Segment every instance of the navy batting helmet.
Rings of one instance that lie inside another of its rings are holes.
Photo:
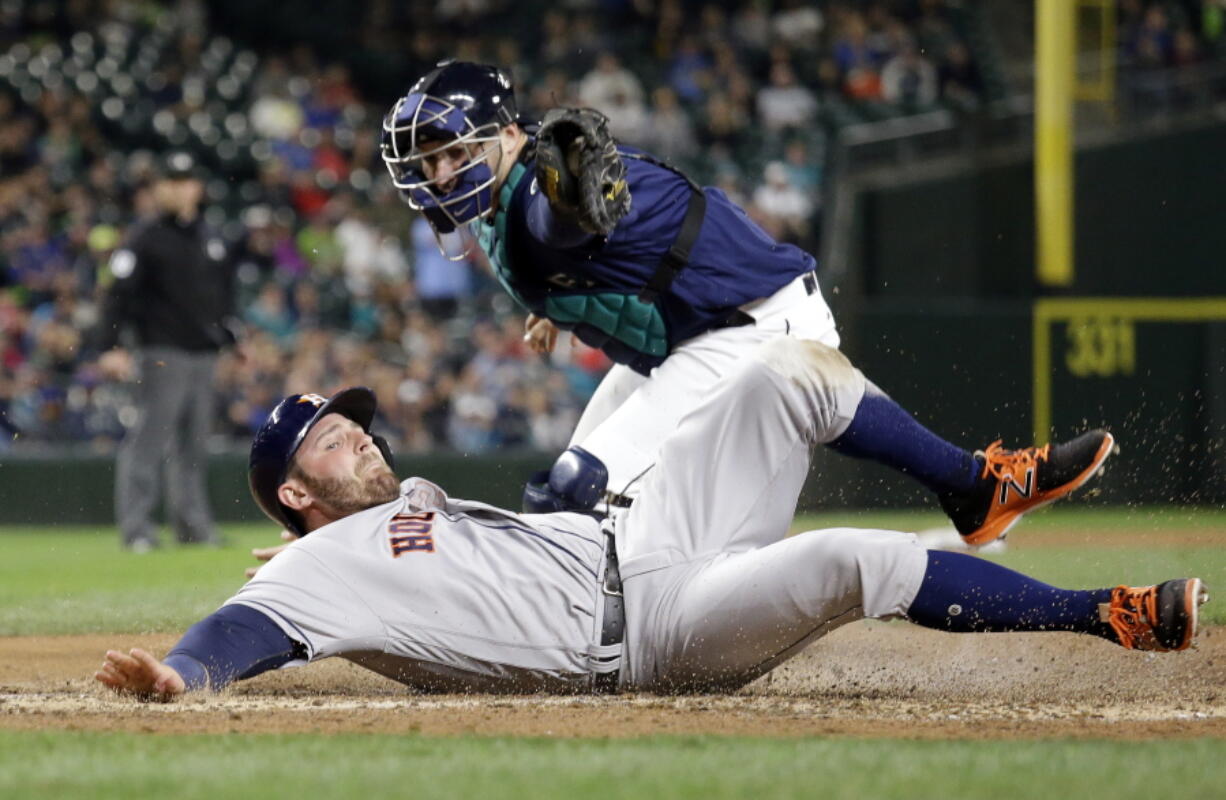
[[[301,536],[307,533],[297,513],[282,504],[278,498],[278,489],[286,479],[291,461],[310,429],[328,413],[338,413],[352,420],[369,434],[377,406],[374,392],[365,387],[352,387],[341,391],[327,399],[317,394],[297,394],[286,397],[275,407],[254,438],[249,461],[249,486],[256,503],[269,518]],[[383,437],[371,434],[389,467],[393,466],[391,450]]]
[[[411,207],[423,212],[438,233],[449,233],[459,226],[487,215],[491,209],[492,189],[496,176],[488,158],[499,149],[499,130],[519,120],[510,74],[494,66],[468,62],[444,61],[414,84],[409,93],[399,100],[384,119],[380,152],[396,187]],[[469,160],[453,173],[456,185],[445,193],[423,172],[422,159],[452,146],[458,142],[470,147]]]

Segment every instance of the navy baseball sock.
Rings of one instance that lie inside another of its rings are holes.
[[[905,410],[889,397],[870,385],[859,405],[848,429],[827,446],[844,455],[871,459],[894,468],[915,478],[926,487],[937,493],[963,491],[973,487],[981,466],[971,453],[955,446],[937,436],[919,423]]]
[[[1098,605],[1110,601],[1111,589],[1081,590],[1059,589],[989,561],[964,554],[935,551],[929,551],[927,568],[919,592],[907,612],[910,620],[922,626],[955,632],[993,632],[1059,630],[1093,634],[1114,640],[1110,627],[1099,619]]]

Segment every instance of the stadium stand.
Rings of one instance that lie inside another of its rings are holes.
[[[526,352],[520,340],[522,317],[495,285],[478,251],[441,271],[415,217],[394,194],[377,156],[377,131],[382,112],[413,78],[444,56],[499,62],[512,68],[529,118],[552,104],[587,102],[610,113],[626,141],[652,148],[702,180],[723,186],[771,233],[817,252],[829,138],[843,126],[940,109],[968,117],[1007,92],[1001,60],[977,3],[930,0],[887,2],[618,2],[513,3],[504,1],[332,4],[316,13],[268,0],[171,3],[8,0],[0,5],[0,450],[66,443],[109,451],[133,412],[128,387],[105,380],[85,342],[110,276],[107,263],[131,223],[150,212],[147,185],[156,155],[172,148],[190,149],[208,169],[205,218],[231,242],[238,259],[245,337],[220,365],[216,447],[245,442],[279,395],[366,383],[383,398],[383,424],[402,449],[481,452],[505,446],[558,450],[608,363],[600,353],[567,341],[547,360]],[[1142,103],[1167,84],[1145,80],[1154,70],[1223,56],[1221,4],[1137,2],[1122,2],[1121,54]]]

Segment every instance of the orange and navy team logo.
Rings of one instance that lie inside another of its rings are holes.
[[[435,552],[432,530],[435,512],[421,512],[412,514],[398,514],[391,519],[388,527],[389,541],[393,557],[397,557],[407,552]]]
[[[315,407],[319,407],[325,404],[327,399],[320,395],[312,393],[308,393],[300,396],[298,403],[312,403]]]

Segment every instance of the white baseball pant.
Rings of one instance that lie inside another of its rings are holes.
[[[781,334],[838,347],[839,339],[831,312],[811,273],[797,278],[770,297],[748,304],[741,309],[754,318],[756,324],[710,331],[680,344],[648,378],[620,364],[613,367],[601,382],[580,419],[570,441],[599,457],[609,471],[608,490],[631,498],[639,495],[642,478],[655,462],[661,442],[675,430],[682,417],[707,397],[718,383],[747,361],[761,344]]]

